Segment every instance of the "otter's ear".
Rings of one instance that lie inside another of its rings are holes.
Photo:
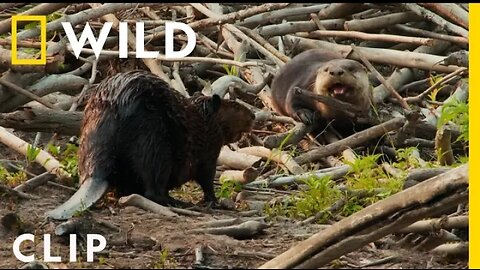
[[[211,103],[211,108],[213,112],[214,113],[215,113],[219,110],[221,103],[221,99],[219,95],[215,94],[212,96]]]

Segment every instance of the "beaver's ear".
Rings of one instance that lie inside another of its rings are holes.
[[[221,103],[221,97],[219,95],[215,94],[213,94],[211,101],[211,108],[214,113],[215,113],[219,110]]]

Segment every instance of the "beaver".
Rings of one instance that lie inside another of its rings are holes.
[[[102,81],[90,97],[85,108],[81,131],[79,153],[79,171],[81,187],[66,203],[46,214],[53,219],[68,219],[77,211],[89,207],[101,198],[110,185],[122,196],[137,193],[159,204],[184,207],[192,204],[177,200],[169,196],[169,191],[182,185],[190,180],[195,180],[202,188],[204,195],[203,201],[211,205],[216,203],[213,185],[215,175],[217,158],[223,145],[237,141],[245,134],[251,131],[255,116],[249,109],[235,101],[222,99],[218,95],[208,96],[198,95],[188,98],[168,86],[166,82],[150,72],[137,70],[117,74]]]
[[[355,126],[355,120],[350,117],[341,109],[332,108],[322,103],[293,92],[294,87],[299,87],[312,92],[318,95],[329,96],[356,106],[363,115],[369,113],[372,97],[372,89],[369,80],[367,70],[363,65],[354,60],[344,58],[340,54],[322,49],[309,49],[297,55],[284,65],[272,82],[272,99],[274,108],[278,113],[291,117],[295,120],[313,126],[318,130],[324,129],[328,123],[343,133],[346,133]]]

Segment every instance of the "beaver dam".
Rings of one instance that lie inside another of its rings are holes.
[[[2,3],[0,7],[0,268],[291,268],[468,268],[469,234],[469,5],[456,3],[316,4],[269,3],[265,4],[182,3],[170,4],[142,3],[73,4],[55,3]],[[177,22],[194,31],[194,49],[187,57],[173,58],[165,56],[170,39],[176,52],[188,48],[191,41],[184,31],[166,29],[166,22]],[[39,15],[46,19],[46,44],[42,44],[40,21],[12,20],[13,15]],[[29,263],[14,255],[14,241],[30,233],[34,237],[15,246],[25,256],[35,255]],[[96,250],[91,261],[92,234],[100,235],[106,245]],[[12,63],[12,53],[20,60],[42,60],[42,46],[46,63],[40,65]],[[158,52],[156,58],[135,58],[142,46],[145,52]],[[72,35],[83,44],[78,58]],[[130,83],[132,71],[144,79]],[[88,26],[96,40],[85,38]],[[110,31],[101,31],[110,22]],[[12,21],[17,27],[12,36]]]

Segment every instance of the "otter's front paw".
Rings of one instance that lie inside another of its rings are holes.
[[[308,109],[298,109],[300,110],[296,110],[293,116],[292,116],[294,120],[298,121],[310,126],[311,125],[315,122],[315,113],[312,111]]]

